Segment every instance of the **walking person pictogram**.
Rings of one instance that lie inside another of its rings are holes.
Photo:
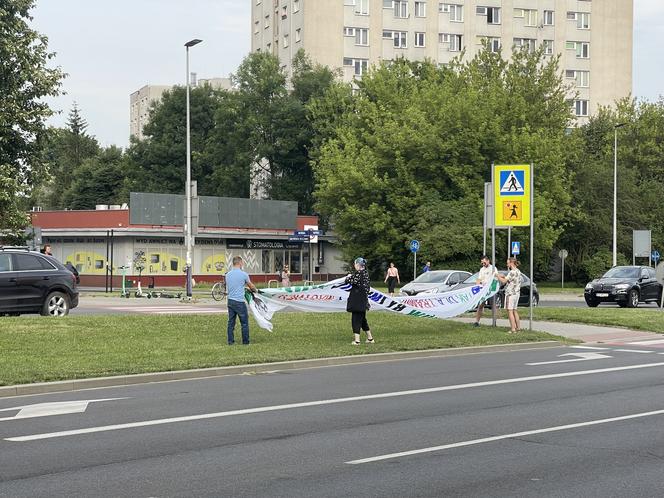
[[[516,177],[512,174],[510,177],[508,191],[513,191],[511,190],[518,191],[520,190],[518,186]]]

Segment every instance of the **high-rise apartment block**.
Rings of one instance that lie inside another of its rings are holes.
[[[293,56],[302,47],[315,61],[333,68],[341,68],[346,82],[359,77],[372,65],[384,60],[392,60],[402,56],[412,60],[430,59],[444,65],[465,50],[465,58],[472,58],[482,47],[483,41],[488,41],[491,48],[509,59],[513,45],[533,50],[543,45],[548,55],[561,54],[560,68],[567,82],[572,83],[577,94],[573,104],[576,115],[582,118],[594,112],[598,105],[611,105],[615,100],[630,95],[632,87],[633,0],[455,0],[443,1],[421,0],[250,0],[252,4],[252,51],[267,51],[278,56],[285,70],[289,72]]]

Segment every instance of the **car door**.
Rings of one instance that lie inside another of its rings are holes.
[[[644,278],[641,285],[647,287],[647,298],[642,299],[649,299],[656,300],[659,296],[659,290],[660,286],[656,278],[656,273],[653,268],[645,267],[642,270],[642,275]]]
[[[17,295],[18,305],[21,310],[34,309],[41,308],[46,293],[50,285],[51,275],[53,268],[47,270],[42,262],[42,258],[33,254],[25,253],[17,253],[13,255],[18,279],[17,284]]]
[[[11,254],[7,253],[0,253],[0,311],[12,311],[16,309],[17,303],[16,293],[17,291],[17,274],[13,270]]]

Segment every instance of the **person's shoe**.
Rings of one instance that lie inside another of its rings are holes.
[[[374,344],[375,342],[376,341],[372,338],[370,339],[366,339],[366,343],[369,344]]]
[[[479,327],[480,325],[480,323],[478,322],[476,322],[472,325],[475,327]]]
[[[352,340],[351,345],[359,345],[361,344],[360,341],[353,341]]]

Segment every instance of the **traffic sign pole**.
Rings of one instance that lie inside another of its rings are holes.
[[[529,331],[532,332],[533,322],[533,305],[534,279],[533,280],[534,273],[534,232],[534,164],[531,162],[529,175],[530,177],[530,203],[529,207],[530,215],[530,281],[529,297],[530,301],[529,306],[530,310],[529,319]]]

